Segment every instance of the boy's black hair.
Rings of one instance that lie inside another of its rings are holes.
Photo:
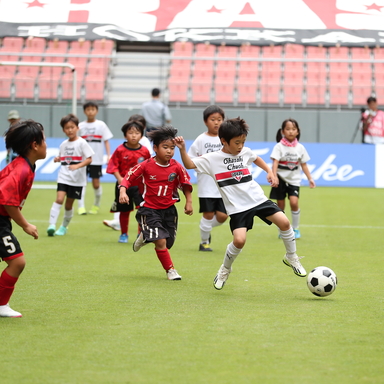
[[[31,119],[30,119],[17,122],[10,126],[4,135],[5,137],[6,148],[11,149],[16,153],[23,157],[27,156],[31,148],[32,143],[35,142],[39,145],[42,144],[45,139],[44,134],[44,130],[43,126],[39,123]]]
[[[123,126],[121,129],[125,137],[127,131],[131,128],[133,127],[140,131],[142,137],[144,134],[144,127],[139,121],[135,120],[133,121],[129,121],[125,124]]]
[[[95,107],[98,111],[98,104],[96,102],[92,101],[90,101],[86,102],[83,106],[83,111],[87,110],[86,109],[86,108],[91,107]]]
[[[216,105],[209,105],[203,112],[203,118],[205,123],[208,120],[209,116],[215,113],[219,113],[222,117],[224,121],[225,117],[225,114],[223,110],[223,109]]]
[[[145,128],[147,124],[146,125],[146,120],[143,115],[138,114],[134,114],[130,116],[128,122],[135,121],[137,121],[141,123],[144,127]]]
[[[158,128],[152,131],[147,134],[149,139],[153,142],[153,145],[159,146],[161,142],[162,142],[175,139],[178,130],[171,125],[165,125],[163,126]]]
[[[276,137],[276,141],[279,142],[283,137],[283,136],[282,132],[288,122],[290,122],[297,128],[298,132],[298,134],[296,138],[299,142],[301,132],[299,126],[298,122],[295,119],[289,118],[285,120],[284,120],[281,127],[277,132]]]
[[[247,136],[248,132],[249,132],[249,128],[245,120],[238,117],[239,118],[228,119],[223,122],[220,127],[218,133],[220,139],[223,139],[229,144],[232,138],[244,135]]]
[[[370,96],[367,100],[367,104],[371,103],[372,102],[377,102],[377,99],[376,98],[371,96],[371,98]]]
[[[79,119],[73,114],[68,114],[61,119],[60,124],[63,129],[67,123],[71,121],[72,122],[78,127],[79,125]]]
[[[158,97],[160,94],[160,89],[158,88],[154,88],[151,93],[152,95],[152,97]]]

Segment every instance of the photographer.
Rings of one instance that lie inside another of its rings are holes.
[[[377,101],[375,97],[369,97],[367,100],[368,109],[362,114],[363,142],[367,144],[384,144],[384,112],[378,110],[377,105]]]

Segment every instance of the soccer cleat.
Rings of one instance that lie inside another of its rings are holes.
[[[120,231],[120,228],[121,230],[120,224],[118,220],[104,220],[103,223],[105,225],[108,227],[112,228],[113,230]]]
[[[167,279],[170,280],[181,280],[182,278],[174,268],[169,269],[166,273],[167,273]]]
[[[120,243],[128,243],[128,235],[126,234],[121,234],[118,241]]]
[[[134,252],[138,252],[141,248],[142,247],[147,244],[144,239],[143,234],[141,231],[140,233],[137,237],[133,244],[133,250]]]
[[[301,234],[299,230],[300,229],[294,229],[295,239],[299,239],[301,238]]]
[[[22,317],[22,314],[10,308],[9,304],[4,305],[0,306],[0,317],[10,317],[15,318]]]
[[[223,265],[222,264],[215,278],[214,279],[213,284],[215,289],[220,290],[222,289],[232,270],[227,268]]]
[[[91,214],[96,215],[94,214],[98,214],[99,210],[99,207],[94,205],[93,205],[89,211],[88,213]]]
[[[205,243],[200,243],[199,247],[199,251],[208,252],[212,252],[213,250],[211,249],[209,244]]]
[[[48,236],[54,236],[56,230],[56,226],[53,224],[52,224],[47,228],[47,232]]]
[[[289,257],[286,255],[284,256],[283,261],[284,264],[292,268],[295,274],[301,277],[305,277],[307,273],[303,266],[301,264],[299,259],[303,257],[298,257],[295,253],[293,257]]]
[[[66,235],[67,231],[67,228],[63,226],[60,226],[58,230],[55,233],[55,235],[59,236],[63,236]]]
[[[85,208],[83,206],[82,208],[78,208],[78,214],[81,215],[86,215],[87,213]]]

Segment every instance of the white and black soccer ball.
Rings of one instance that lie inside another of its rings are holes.
[[[315,295],[320,297],[324,297],[330,295],[335,291],[337,284],[337,277],[335,273],[330,268],[323,266],[315,268],[308,274],[307,279],[307,285],[310,291]]]

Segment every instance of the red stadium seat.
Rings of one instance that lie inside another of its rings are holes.
[[[256,104],[257,100],[257,83],[250,82],[249,80],[239,79],[237,85],[237,89],[238,97],[237,99],[238,103],[252,104]]]
[[[85,80],[85,99],[88,100],[92,100],[103,101],[105,96],[104,94],[105,92],[105,82],[94,78],[90,78],[87,76]]]
[[[113,51],[114,45],[114,40],[100,39],[98,40],[94,40],[92,46],[92,54],[102,54],[111,55]]]
[[[298,84],[296,85],[284,85],[283,91],[283,95],[284,103],[288,105],[295,104],[301,105],[303,102],[303,88],[302,84]]]
[[[216,79],[214,84],[215,100],[216,103],[231,103],[231,105],[234,101],[234,91],[235,87],[234,78],[232,81],[232,79],[227,81],[224,79],[219,79]]]
[[[261,103],[264,104],[280,104],[280,90],[281,88],[279,84],[265,84],[260,86],[261,96]]]
[[[211,93],[212,83],[211,79],[201,78],[194,78],[192,81],[191,85],[192,97],[192,102],[199,102],[210,103],[211,101]]]
[[[35,90],[36,78],[34,77],[25,77],[22,75],[16,75],[14,79],[15,91],[15,98],[18,99],[34,99],[35,97]]]
[[[44,99],[56,100],[58,99],[58,95],[59,77],[54,77],[50,76],[40,75],[38,79],[38,96],[39,100]]]
[[[10,52],[21,52],[24,45],[24,39],[21,37],[4,37],[2,43],[2,50]]]
[[[62,98],[66,100],[68,99],[72,99],[73,91],[73,74],[71,73],[67,73],[62,76],[62,77],[60,81],[62,92]],[[76,96],[77,100],[80,100],[81,96],[82,84],[78,77],[76,87]]]
[[[169,97],[169,101],[172,102],[187,102],[188,100],[188,82],[172,82],[170,78],[169,84],[168,82]]]
[[[0,76],[0,98],[4,98],[9,99],[11,98],[11,91],[12,79],[10,78],[5,78],[2,76]]]
[[[345,105],[349,104],[349,87],[331,86],[329,88],[329,101],[331,105]]]
[[[307,104],[320,105],[324,105],[325,103],[326,88],[325,83],[320,85],[321,84],[315,84],[307,83],[305,88],[306,92],[306,102]]]

